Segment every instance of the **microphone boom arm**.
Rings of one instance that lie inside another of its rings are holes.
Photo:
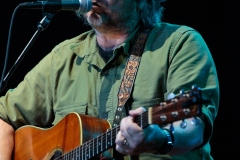
[[[40,21],[37,27],[38,28],[37,30],[32,37],[15,62],[7,74],[2,81],[0,85],[0,94],[3,91],[6,86],[9,79],[17,67],[20,63],[23,58],[26,54],[34,42],[40,34],[41,32],[42,31],[46,29],[51,21],[51,20],[54,15],[55,14],[50,13],[46,13],[45,11],[43,19]]]

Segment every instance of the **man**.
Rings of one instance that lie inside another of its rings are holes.
[[[161,23],[161,0],[134,1],[130,0],[98,0],[93,2],[93,9],[84,15],[84,19],[92,26],[93,30],[84,33],[79,36],[64,42],[55,47],[33,70],[29,72],[17,88],[8,91],[6,95],[0,99],[0,155],[0,159],[10,159],[14,144],[14,130],[24,125],[28,124],[46,128],[57,123],[66,115],[71,112],[76,112],[106,119],[112,124],[118,104],[118,93],[132,47],[135,43],[135,39],[143,27],[148,28],[153,27],[148,36],[134,84],[132,92],[125,109],[127,117],[123,118],[120,124],[120,130],[116,137],[116,150],[124,155],[124,159],[129,159],[131,155],[139,155],[139,159],[211,159],[209,142],[212,132],[213,122],[217,114],[219,98],[219,91],[216,71],[212,57],[204,41],[198,32],[190,27]],[[203,96],[208,97],[211,93],[211,99],[209,103],[202,106],[202,114],[198,117],[185,119],[184,121],[177,121],[170,124],[160,126],[153,124],[142,130],[134,121],[135,117],[151,107],[167,99],[170,93],[178,94],[181,89],[190,90],[194,84],[202,88]]]

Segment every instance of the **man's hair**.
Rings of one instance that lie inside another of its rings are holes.
[[[140,15],[140,20],[142,21],[143,25],[147,27],[150,26],[154,26],[158,23],[160,23],[163,15],[164,6],[163,8],[162,2],[167,1],[165,0],[137,0],[135,1],[140,2],[138,7]]]

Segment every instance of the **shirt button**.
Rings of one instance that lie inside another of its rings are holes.
[[[109,74],[109,70],[106,70],[102,72],[102,76],[108,76]]]
[[[102,118],[106,120],[108,119],[108,113],[103,113],[103,114]]]

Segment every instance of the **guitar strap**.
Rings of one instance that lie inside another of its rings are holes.
[[[117,108],[113,122],[113,127],[115,127],[120,124],[121,119],[123,114],[124,107],[125,107],[128,100],[131,95],[133,86],[136,76],[139,66],[144,47],[148,36],[152,28],[147,28],[141,29],[140,27],[139,31],[140,30],[135,37],[135,42],[132,48],[131,49],[131,53],[129,58],[128,58],[121,84],[118,93],[118,104]],[[137,160],[138,158],[138,156],[131,156],[131,159],[133,160]]]

